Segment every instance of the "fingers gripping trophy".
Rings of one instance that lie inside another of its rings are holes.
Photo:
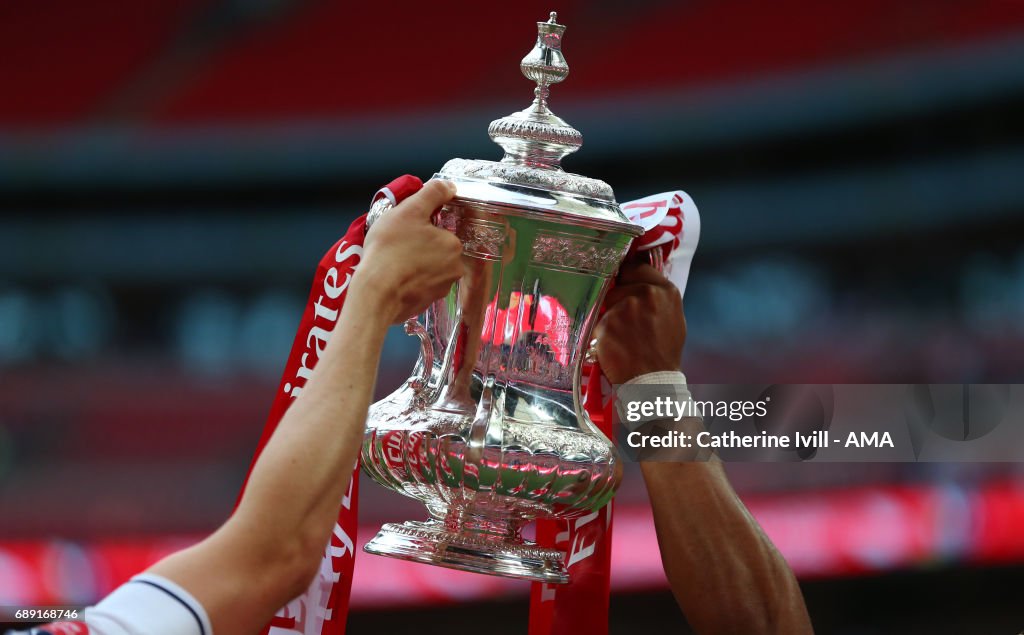
[[[569,519],[593,512],[610,502],[621,480],[621,461],[610,441],[595,427],[581,404],[581,371],[602,298],[632,242],[643,230],[625,217],[607,183],[563,171],[559,161],[582,146],[582,135],[548,108],[550,86],[566,79],[569,70],[560,48],[565,28],[552,12],[550,21],[538,23],[538,42],[520,63],[523,74],[536,83],[535,98],[528,108],[492,122],[487,133],[506,153],[501,161],[452,159],[434,176],[457,184],[457,196],[438,213],[437,223],[462,239],[467,273],[446,295],[404,326],[420,340],[421,351],[413,375],[402,387],[370,408],[361,456],[363,469],[381,485],[425,504],[428,520],[386,524],[365,547],[366,552],[476,572],[554,583],[569,582],[562,551],[533,545],[521,536],[524,526],[537,519]],[[384,199],[370,212],[369,223],[388,210]]]

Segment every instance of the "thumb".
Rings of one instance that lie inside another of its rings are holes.
[[[406,174],[394,179],[381,189],[378,193],[384,195],[391,201],[393,205],[396,205],[421,189],[423,185],[422,181],[417,177],[413,175]]]
[[[435,179],[428,182],[417,192],[398,205],[393,211],[412,216],[428,219],[434,211],[453,198],[456,189],[454,184],[443,180]]]

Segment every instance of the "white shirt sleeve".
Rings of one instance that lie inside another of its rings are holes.
[[[213,635],[208,617],[202,605],[185,590],[173,582],[157,575],[145,573],[136,576],[115,590],[95,606],[85,610],[84,619],[91,635]]]

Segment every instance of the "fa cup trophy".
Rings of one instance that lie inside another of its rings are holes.
[[[406,331],[420,339],[421,352],[412,377],[391,395],[371,406],[361,453],[363,469],[382,486],[423,502],[430,519],[385,525],[365,548],[366,552],[482,573],[555,583],[569,582],[562,551],[540,547],[522,539],[522,527],[537,519],[569,519],[597,510],[611,500],[621,480],[621,461],[611,442],[594,426],[581,403],[581,371],[604,294],[632,242],[643,230],[626,219],[607,183],[563,171],[559,160],[581,147],[582,135],[548,109],[549,88],[569,75],[560,45],[565,30],[553,12],[549,21],[538,23],[538,42],[521,62],[522,73],[537,84],[530,107],[492,122],[487,133],[506,153],[501,161],[452,159],[434,176],[457,184],[457,196],[439,212],[437,223],[454,232],[463,242],[468,273],[420,317],[406,322]],[[370,211],[369,224],[389,207],[385,199]]]

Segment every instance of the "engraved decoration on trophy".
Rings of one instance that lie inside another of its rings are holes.
[[[563,551],[536,546],[523,538],[522,527],[538,519],[569,519],[590,513],[611,501],[621,478],[621,461],[611,442],[596,428],[581,405],[581,369],[599,307],[611,279],[641,228],[627,221],[607,183],[563,171],[559,161],[582,146],[582,135],[548,108],[551,86],[567,78],[569,69],[560,48],[565,30],[553,12],[549,21],[538,23],[538,41],[519,66],[536,85],[531,106],[490,123],[488,134],[505,151],[502,161],[452,159],[434,176],[456,183],[457,196],[442,209],[436,221],[462,239],[468,273],[418,319],[408,320],[405,331],[420,338],[421,352],[410,381],[370,408],[361,456],[364,470],[381,485],[425,504],[427,520],[386,524],[364,548],[367,552],[488,574],[559,583],[568,582]],[[370,223],[388,210],[385,204],[371,210]]]

